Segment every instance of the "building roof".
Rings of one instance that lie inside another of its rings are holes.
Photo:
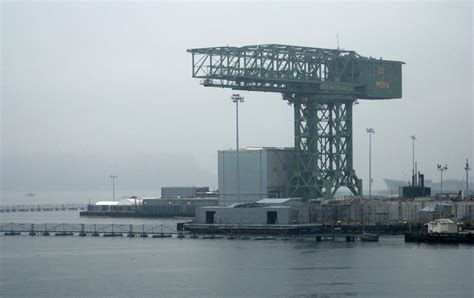
[[[94,204],[97,206],[110,206],[117,205],[120,203],[117,201],[99,201]]]
[[[146,200],[152,200],[171,201],[191,201],[214,200],[218,200],[218,198],[216,197],[173,197],[169,198],[155,197],[144,197],[141,199]]]
[[[120,206],[126,205],[131,206],[129,205],[141,204],[141,201],[143,200],[136,198],[138,199],[134,199],[127,198],[119,200],[118,205],[122,205]]]
[[[99,201],[94,204],[97,206],[128,206],[137,204],[141,204],[142,199],[137,199],[125,198],[117,201]]]
[[[294,147],[244,147],[246,148],[241,148],[240,147],[239,152],[252,151],[274,150],[279,151],[294,151]],[[226,150],[219,150],[222,152],[235,152],[237,151],[233,148],[230,148]]]
[[[445,218],[446,219],[438,219],[433,221],[433,223],[442,224],[457,224],[454,220]]]
[[[266,198],[258,201],[255,203],[264,204],[280,204],[285,203],[292,200],[292,198]]]
[[[427,205],[419,211],[429,212],[433,212],[437,211],[441,208],[450,206],[450,204],[441,202],[438,202],[434,203]]]
[[[204,206],[200,208],[207,209],[229,209],[250,208],[259,208],[266,209],[264,208],[279,209],[289,209],[293,208],[292,206],[288,206],[282,205],[284,206],[278,205],[267,205],[252,203],[236,203],[238,204],[234,204],[226,206]]]
[[[428,205],[421,209],[420,211],[427,212],[435,212],[436,210],[436,204],[432,204]]]

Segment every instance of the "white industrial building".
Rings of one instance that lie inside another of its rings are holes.
[[[88,205],[88,211],[102,212],[106,212],[129,211],[136,211],[138,207],[142,204],[142,199],[134,197],[129,198],[124,198],[117,201],[99,201],[92,205]]]
[[[143,215],[158,216],[195,216],[195,210],[197,207],[218,205],[218,198],[214,197],[205,197],[201,198],[189,197],[187,198],[143,198],[143,202],[142,207],[140,211]]]
[[[196,224],[273,224],[277,225],[300,224],[304,224],[309,222],[309,210],[307,204],[296,198],[272,199],[267,198],[251,203],[237,203],[227,206],[212,206],[200,207],[196,209]]]
[[[253,202],[266,198],[277,198],[286,197],[286,187],[294,172],[296,160],[294,148],[257,147],[257,148],[251,147],[239,150],[240,193],[238,196],[237,185],[237,155],[236,150],[226,150],[218,152],[218,177],[219,199],[221,203],[227,204],[235,202]]]
[[[456,222],[450,219],[438,219],[428,223],[428,233],[458,233],[458,226]]]

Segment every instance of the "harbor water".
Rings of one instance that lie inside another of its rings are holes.
[[[473,297],[473,275],[474,249],[468,245],[435,245],[404,243],[403,237],[380,237],[380,241],[373,243],[334,241],[329,242],[268,240],[264,241],[216,239],[162,239],[114,237],[51,237],[22,235],[18,236],[0,236],[0,297],[65,297],[69,296],[158,297],[219,297],[238,296],[261,297],[273,296],[290,297],[366,296],[445,297]],[[1,222],[34,223],[51,223],[72,222],[76,223],[159,224],[173,225],[183,220],[175,219],[150,219],[80,218],[77,211],[57,211],[52,212],[10,213],[0,215]]]

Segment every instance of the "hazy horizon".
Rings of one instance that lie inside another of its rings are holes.
[[[342,48],[356,51],[361,55],[403,61],[403,99],[381,101],[360,100],[354,108],[354,168],[368,190],[368,137],[364,129],[371,127],[377,132],[372,139],[372,157],[373,189],[384,189],[383,178],[406,180],[411,176],[412,152],[410,135],[416,135],[416,158],[419,170],[430,180],[439,181],[436,163],[447,164],[449,168],[444,174],[445,179],[464,179],[466,157],[473,165],[472,4],[468,2],[444,3],[283,3],[253,3],[79,2],[24,2],[2,1],[1,6],[1,131],[1,190],[48,189],[104,189],[110,186],[109,174],[117,174],[122,188],[134,189],[178,185],[206,185],[217,188],[217,151],[235,147],[235,108],[230,99],[232,89],[204,88],[191,75],[191,58],[186,48],[276,43],[328,48],[337,48],[337,33]],[[247,99],[240,107],[240,146],[293,147],[293,110],[276,93],[240,92]]]

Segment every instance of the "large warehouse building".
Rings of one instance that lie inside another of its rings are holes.
[[[237,203],[226,206],[209,206],[196,208],[196,224],[268,224],[277,225],[300,224],[305,224],[309,222],[309,213],[308,204],[303,203],[300,199],[294,198],[282,198],[278,199],[263,199],[253,203]]]
[[[236,150],[226,150],[218,152],[218,178],[219,198],[220,204],[227,204],[235,202],[253,202],[266,198],[279,198],[286,197],[286,189],[288,181],[292,177],[295,167],[295,157],[294,148],[285,148],[263,147],[256,148],[251,147],[239,150],[240,178],[240,195],[238,195],[237,188],[237,155]]]

